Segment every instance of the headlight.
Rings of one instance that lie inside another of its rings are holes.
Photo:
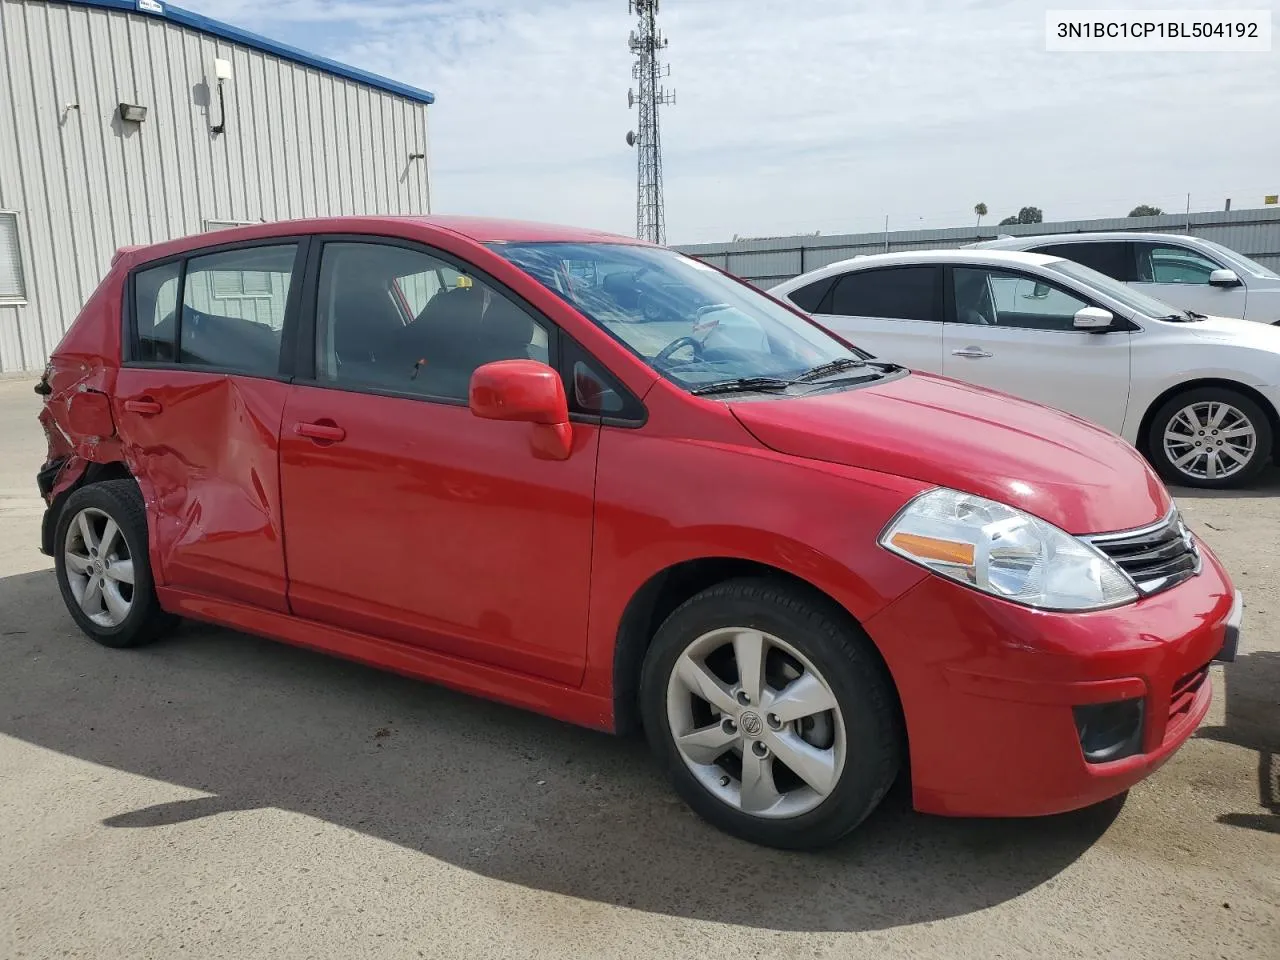
[[[998,502],[940,487],[916,498],[903,509],[881,535],[879,544],[935,573],[1003,599],[1038,608],[1069,611],[1091,610],[1130,602],[1139,595],[1131,582],[1108,557],[1083,541],[1034,516]]]

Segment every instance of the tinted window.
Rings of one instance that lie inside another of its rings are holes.
[[[232,250],[188,260],[183,285],[179,363],[218,367],[255,375],[273,375],[278,372],[281,336],[297,250],[294,243]]]
[[[137,344],[134,359],[151,362],[172,362],[174,357],[177,294],[182,264],[180,261],[138,272],[134,278],[134,313]]]
[[[1096,242],[1062,243],[1036,248],[1033,252],[1060,257],[1076,262],[1119,280],[1125,281],[1134,280],[1133,259],[1134,255],[1132,243],[1123,241],[1115,242]]]
[[[811,313],[817,312],[828,292],[839,277],[835,276],[830,276],[797,289],[786,295],[789,300],[802,310]]]
[[[1075,312],[1090,305],[1079,297],[1043,280],[1005,271],[973,267],[955,267],[952,272],[956,317],[958,322],[1045,330],[1072,331]]]
[[[852,272],[841,277],[834,288],[829,308],[823,311],[836,315],[916,320],[940,320],[936,307],[935,284],[939,270],[931,266],[922,266]]]
[[[466,400],[473,371],[484,363],[506,359],[549,360],[549,333],[528,312],[486,284],[419,250],[376,243],[326,243],[322,254],[317,303],[317,379],[343,385],[376,387],[403,393]]]
[[[1220,269],[1220,265],[1194,250],[1180,246],[1146,242],[1138,244],[1138,278],[1144,282],[1194,284],[1208,284],[1210,272]]]

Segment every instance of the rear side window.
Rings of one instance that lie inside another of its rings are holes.
[[[827,294],[838,279],[838,275],[824,278],[793,291],[786,295],[789,300],[802,310],[811,313],[817,312]]]
[[[1062,243],[1035,248],[1034,252],[1074,261],[1120,281],[1128,282],[1136,279],[1134,267],[1134,246],[1130,241],[1096,242]]]
[[[942,319],[937,308],[937,280],[940,270],[932,266],[911,266],[886,269],[858,271],[841,276],[833,289],[829,307],[821,312],[837,315],[927,321],[938,321]]]
[[[279,372],[282,333],[295,267],[297,244],[291,243],[234,249],[173,262],[137,272],[133,280],[134,361],[212,367],[246,375],[273,376]]]

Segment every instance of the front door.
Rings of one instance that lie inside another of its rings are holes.
[[[1231,286],[1216,286],[1209,283],[1210,273],[1220,269],[1233,269],[1230,265],[1218,263],[1199,251],[1174,243],[1135,241],[1137,263],[1135,288],[1151,296],[1177,307],[1213,316],[1246,318],[1247,290],[1243,283]]]
[[[417,248],[383,242],[334,240],[322,246],[315,303],[315,378],[292,387],[282,421],[281,464],[290,604],[299,616],[568,684],[579,683],[585,662],[594,486],[599,426],[574,423],[574,450],[566,461],[538,459],[530,445],[532,425],[479,419],[465,405],[470,375],[480,363],[510,358],[554,359],[555,334],[548,324],[460,264]]]
[[[941,267],[926,265],[907,266],[853,271],[839,278],[814,312],[817,321],[859,347],[885,360],[895,362],[914,370],[935,373],[943,373],[942,330]]]
[[[113,399],[113,414],[119,433],[131,456],[147,508],[153,563],[164,585],[281,611],[287,610],[277,451],[279,424],[288,393],[288,357],[280,357],[284,328],[296,310],[300,255],[298,242],[272,240],[173,261],[136,272],[132,277],[126,360],[118,374]]]
[[[999,269],[955,266],[950,272],[955,321],[944,324],[944,372],[948,376],[1061,409],[1119,433],[1124,423],[1130,385],[1130,332],[1089,333],[1072,328],[1074,313],[1089,304],[1079,296],[1041,278]]]

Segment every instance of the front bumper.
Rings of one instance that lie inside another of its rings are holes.
[[[1053,814],[1089,805],[1123,792],[1159,768],[1193,732],[1208,711],[1211,697],[1210,661],[1234,657],[1240,621],[1240,599],[1213,553],[1200,542],[1203,564],[1200,574],[1171,589],[1116,609],[1073,614],[1037,611],[993,598],[938,577],[927,577],[866,624],[898,684],[907,726],[915,807],[924,812],[962,816],[1016,816]],[[1085,759],[1072,708],[1135,698],[1143,699],[1140,745],[1133,755],[1092,764]]]

